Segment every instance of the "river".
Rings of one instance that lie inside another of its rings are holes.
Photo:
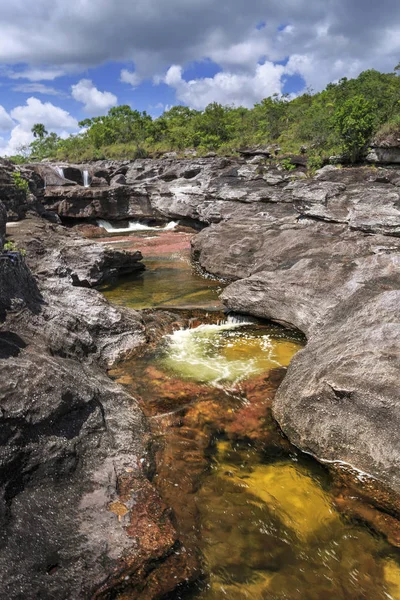
[[[151,423],[156,464],[154,481],[166,502],[172,507],[181,544],[176,553],[184,553],[189,575],[187,584],[179,586],[169,598],[212,600],[400,600],[400,552],[366,525],[346,515],[327,469],[292,446],[280,431],[272,416],[272,400],[291,359],[306,343],[298,332],[242,316],[224,314],[217,296],[226,283],[201,273],[190,261],[190,233],[171,229],[162,231],[133,231],[129,237],[109,237],[101,242],[142,251],[147,270],[138,276],[125,279],[102,290],[110,301],[136,309],[146,309],[146,316],[165,314],[163,335],[155,335],[147,352],[115,367],[109,374],[138,398]]]

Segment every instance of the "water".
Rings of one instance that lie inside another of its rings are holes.
[[[262,324],[246,317],[203,312],[201,322],[197,310],[192,319],[182,316],[147,354],[131,359],[109,373],[138,398],[151,424],[156,462],[154,482],[168,505],[172,506],[183,554],[197,583],[176,590],[170,598],[178,600],[400,600],[400,552],[365,526],[346,517],[338,508],[342,504],[327,469],[295,449],[281,433],[272,416],[272,400],[291,360],[305,343],[296,333],[272,324]],[[205,279],[192,268],[185,252],[145,260],[150,269],[143,277],[121,282],[105,293],[112,301],[137,308],[160,306],[165,304],[205,306],[204,301],[214,303],[222,282]]]
[[[154,256],[144,259],[146,270],[138,276],[128,277],[121,280],[116,284],[103,288],[103,292],[108,299],[114,303],[136,309],[142,309],[150,307],[204,307],[222,307],[217,297],[222,290],[222,285],[220,281],[212,279],[206,279],[198,273],[191,263],[186,252],[169,255]]]
[[[59,166],[54,166],[54,168],[57,173],[60,177],[64,178],[64,171],[63,167]]]
[[[129,221],[129,227],[122,227],[116,226],[105,220],[100,219],[96,222],[99,226],[104,228],[108,233],[125,233],[141,231],[167,231],[175,229],[179,222],[172,221],[164,226],[149,226],[145,224],[141,223],[137,221]]]
[[[91,181],[90,183],[90,179],[89,172],[86,170],[84,170],[82,174],[83,176],[83,183],[84,187],[90,187]]]
[[[274,339],[261,328],[257,328],[247,321],[232,318],[221,324],[204,324],[194,329],[181,329],[167,336],[167,346],[165,354],[160,363],[163,368],[183,378],[216,386],[237,384],[244,379],[266,372],[270,369],[288,365],[293,355],[299,348],[299,343]]]

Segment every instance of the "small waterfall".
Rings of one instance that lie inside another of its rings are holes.
[[[84,187],[90,187],[91,184],[89,172],[88,170],[84,170],[83,173],[83,183]]]
[[[255,322],[257,322],[256,319],[252,319],[251,317],[239,314],[229,314],[226,319],[225,323],[229,325],[254,325]]]
[[[149,226],[136,221],[129,221],[129,226],[125,228],[123,227],[116,227],[109,222],[105,220],[99,219],[97,223],[99,227],[103,227],[108,233],[126,233],[136,231],[164,231],[173,230],[178,224],[178,222],[171,221],[171,222],[162,227],[158,226]]]
[[[65,178],[64,173],[64,168],[58,165],[54,167],[55,170],[60,177]]]

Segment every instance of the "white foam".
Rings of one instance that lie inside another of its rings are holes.
[[[163,227],[151,226],[146,225],[137,221],[129,221],[129,226],[126,228],[120,227],[116,227],[108,221],[101,219],[97,221],[98,226],[102,227],[109,233],[126,233],[136,231],[166,231],[175,229],[178,224],[178,222],[171,221]]]
[[[184,376],[208,383],[216,387],[225,387],[229,384],[235,384],[253,374],[257,374],[262,368],[258,362],[257,357],[246,357],[245,361],[241,358],[227,358],[221,350],[219,334],[225,331],[231,331],[253,323],[242,317],[239,322],[232,316],[224,322],[219,324],[203,324],[195,328],[178,330],[166,336],[168,346],[163,364]],[[274,344],[268,334],[259,338],[260,350],[264,353],[264,359],[268,360],[270,364],[278,366],[277,362],[274,358]],[[226,340],[224,344],[226,348],[233,347],[235,343],[235,333],[231,340]],[[238,336],[242,337],[242,333],[237,332]]]

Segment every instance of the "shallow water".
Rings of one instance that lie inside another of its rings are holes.
[[[293,355],[300,350],[304,342],[299,336],[278,326],[227,321],[218,324],[205,316],[200,326],[172,330],[149,353],[121,365],[110,374],[139,399],[152,425],[157,467],[154,481],[166,501],[174,510],[179,539],[193,573],[201,576],[195,584],[175,591],[170,598],[180,600],[400,600],[400,553],[365,526],[347,518],[337,510],[328,471],[311,458],[302,454],[284,438],[272,417],[271,406],[275,392]],[[219,283],[205,278],[193,271],[187,256],[178,255],[149,260],[147,277],[138,287],[138,279],[127,280],[105,293],[110,300],[137,308],[165,305],[199,305],[215,302]]]
[[[145,259],[146,270],[139,275],[124,278],[116,284],[102,289],[105,296],[113,303],[136,309],[167,306],[178,307],[190,306],[197,307],[205,306],[210,308],[221,307],[218,297],[222,290],[222,285],[220,281],[200,275],[192,264],[188,256],[188,252],[180,252],[172,255],[153,257]]]

